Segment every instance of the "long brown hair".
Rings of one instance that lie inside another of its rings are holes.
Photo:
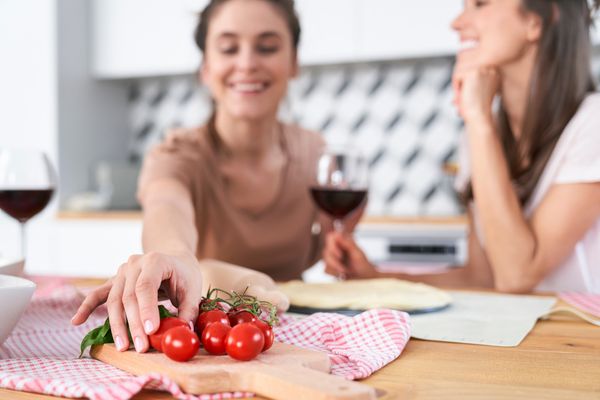
[[[509,123],[507,113],[501,102],[497,117],[497,125],[509,171],[521,203],[524,204],[529,200],[557,142],[566,126],[574,115],[587,94],[595,90],[591,69],[591,55],[590,28],[592,24],[592,13],[587,0],[522,0],[523,11],[538,14],[542,20],[542,32],[529,90],[529,96],[520,138],[516,140]],[[462,197],[467,201],[474,197],[470,182]],[[595,0],[594,10],[599,7],[600,0]]]

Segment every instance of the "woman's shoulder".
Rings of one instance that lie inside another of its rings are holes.
[[[588,136],[588,141],[592,139],[600,145],[600,135],[597,134],[600,132],[600,92],[593,92],[586,96],[580,105],[577,111],[570,122],[567,126],[566,130],[571,132],[571,134],[579,138],[583,136]]]
[[[556,165],[556,175],[554,179],[555,183],[571,183],[600,181],[600,144],[600,93],[592,93],[585,98],[574,116],[565,129],[554,150],[552,158],[548,165]]]
[[[171,153],[184,154],[188,156],[198,155],[202,155],[211,149],[207,144],[206,126],[197,126],[195,127],[182,127],[172,128],[167,131],[163,140],[154,147],[151,152],[154,153]]]
[[[325,143],[323,136],[319,133],[315,131],[307,129],[296,124],[283,124],[283,130],[286,135],[286,139],[290,145],[295,148],[299,147],[304,148],[311,148],[320,149]]]
[[[592,92],[587,95],[581,103],[574,117],[586,121],[600,121],[600,92]]]
[[[166,133],[163,141],[161,145],[169,147],[177,147],[194,146],[198,146],[202,139],[204,135],[201,134],[205,131],[205,126],[197,126],[195,127],[180,127],[170,128]]]

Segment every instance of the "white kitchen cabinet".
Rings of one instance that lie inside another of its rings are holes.
[[[116,273],[120,265],[128,260],[129,256],[142,253],[142,219],[137,220],[85,219],[77,220],[59,219],[55,221],[54,232],[56,265],[60,268],[57,274],[68,276],[110,277]]]
[[[200,54],[193,41],[193,33],[197,20],[197,13],[207,4],[208,0],[93,0],[91,9],[92,17],[92,60],[94,76],[101,78],[118,78],[188,73],[192,72],[199,66]]]
[[[302,30],[299,57],[301,65],[329,64],[445,55],[454,53],[457,47],[456,35],[450,30],[450,22],[462,7],[462,0],[296,0],[296,8],[301,20]],[[93,32],[92,47],[94,76],[101,78],[118,78],[193,73],[199,65],[200,55],[193,42],[192,35],[197,19],[197,13],[206,5],[208,0],[92,0],[92,18]]]
[[[197,69],[201,56],[193,41],[193,31],[197,22],[197,14],[207,4],[207,0],[93,0],[91,9],[93,30],[92,40],[93,74],[99,78],[120,78],[191,73]],[[299,58],[302,65],[352,62],[356,58],[358,0],[296,0],[296,7],[302,23],[302,31]]]
[[[358,49],[357,45],[359,32],[357,26],[359,19],[359,5],[361,0],[296,0],[296,8],[300,18],[302,27],[301,40],[299,52],[299,60],[302,65],[326,64],[350,62],[355,61],[358,54]]]
[[[451,21],[461,12],[463,5],[462,0],[359,0],[359,13],[360,17],[358,41],[358,57],[362,60],[382,60],[450,55],[455,53],[458,47],[458,38],[451,28]]]

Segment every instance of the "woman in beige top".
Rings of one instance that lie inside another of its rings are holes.
[[[244,290],[275,303],[281,310],[287,308],[287,299],[275,289],[272,277],[279,280],[299,278],[302,271],[315,262],[320,252],[320,237],[311,235],[311,227],[318,213],[309,196],[308,188],[323,142],[318,134],[280,123],[277,119],[278,107],[287,90],[288,81],[297,74],[297,51],[300,29],[292,0],[212,0],[202,13],[195,34],[196,43],[205,56],[199,74],[214,96],[215,113],[206,126],[194,129],[181,129],[169,134],[164,143],[153,150],[146,158],[139,182],[138,197],[143,207],[143,255],[134,255],[120,267],[118,274],[86,298],[73,318],[73,324],[81,324],[98,305],[107,302],[111,328],[117,348],[122,351],[130,347],[125,320],[129,325],[136,350],[142,352],[148,349],[147,335],[158,329],[157,294],[161,288],[179,309],[179,316],[189,321],[196,318],[201,297],[209,286],[232,290]],[[244,265],[252,269],[237,267],[230,264]],[[228,263],[199,259],[217,259]]]

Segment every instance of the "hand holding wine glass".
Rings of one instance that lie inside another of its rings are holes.
[[[6,149],[0,148],[0,209],[20,223],[21,227],[21,254],[24,259],[26,254],[25,237],[25,223],[45,208],[49,202],[56,187],[56,179],[54,171],[48,157],[42,152],[24,149]]]
[[[357,152],[350,148],[329,148],[319,157],[316,174],[316,182],[310,189],[313,199],[319,208],[333,218],[333,226],[336,232],[344,234],[344,218],[361,206],[367,197],[368,181],[368,167],[365,159]]]

